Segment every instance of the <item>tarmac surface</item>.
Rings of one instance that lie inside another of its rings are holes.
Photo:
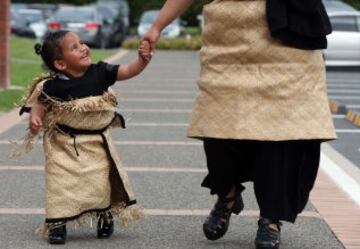
[[[120,155],[128,172],[139,204],[143,206],[147,215],[144,219],[126,228],[116,224],[115,233],[110,239],[102,240],[96,239],[96,227],[80,227],[76,229],[69,223],[68,228],[68,238],[65,246],[56,246],[56,248],[78,248],[175,249],[199,249],[203,248],[240,249],[252,249],[257,228],[258,209],[253,192],[252,184],[248,183],[244,194],[245,210],[240,216],[232,216],[228,233],[220,240],[213,242],[206,240],[202,233],[202,223],[216,199],[207,190],[199,186],[206,173],[206,164],[201,141],[186,138],[186,126],[189,120],[194,99],[196,95],[196,79],[200,71],[198,53],[194,52],[171,52],[157,51],[153,60],[147,69],[140,76],[125,82],[118,82],[114,88],[119,95],[120,105],[119,110],[127,120],[127,129],[113,130],[113,137]],[[47,244],[46,239],[36,236],[34,232],[44,218],[44,184],[43,157],[41,144],[37,144],[31,153],[17,160],[8,158],[11,147],[9,140],[17,140],[25,134],[26,119],[0,135],[0,225],[0,248],[9,249],[26,249],[55,248]],[[294,225],[285,223],[282,229],[282,249],[339,249],[344,248],[333,231],[310,201]],[[117,62],[126,63],[136,56],[136,52],[130,52]]]

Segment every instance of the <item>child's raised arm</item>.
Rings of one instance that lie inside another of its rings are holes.
[[[139,47],[138,52],[138,57],[133,61],[129,64],[124,64],[120,65],[117,74],[117,80],[125,80],[133,77],[137,75],[144,70],[148,63],[151,59],[152,55],[150,47],[150,43],[146,40],[142,40]]]

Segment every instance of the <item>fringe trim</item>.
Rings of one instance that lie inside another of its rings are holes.
[[[94,96],[83,98],[67,101],[60,101],[53,98],[47,95],[43,92],[47,99],[48,103],[52,105],[52,109],[58,111],[62,110],[76,113],[80,113],[92,111],[97,110],[105,110],[109,109],[113,110],[118,104],[115,93],[110,90],[99,96]]]
[[[129,206],[125,207],[125,204],[121,204],[111,208],[109,211],[112,213],[114,218],[117,217],[114,221],[119,221],[121,225],[125,227],[134,222],[135,221],[139,220],[144,217],[144,213],[142,208],[136,204]],[[79,218],[66,222],[72,224],[74,227],[74,229],[78,229],[80,227],[87,225],[92,228],[94,224],[98,222],[100,217],[96,214],[99,212],[90,212],[82,215]],[[47,236],[50,229],[62,226],[65,222],[57,222],[55,223],[43,223],[35,230],[35,234],[42,236]]]
[[[53,129],[56,124],[60,121],[63,116],[70,113],[76,117],[87,112],[102,111],[115,111],[118,103],[115,94],[109,91],[100,96],[89,97],[70,101],[59,101],[49,96],[44,93],[47,99],[46,101],[50,108],[46,115],[44,119],[44,126],[46,130]]]
[[[125,207],[124,205],[122,206],[116,206],[111,208],[111,210],[110,210],[115,217],[118,217],[118,220],[121,221],[121,222],[123,226],[127,226],[133,222],[141,219],[144,217],[144,213],[141,207],[135,204],[130,206]]]
[[[117,105],[117,101],[115,93],[109,89],[109,91],[100,96],[90,97],[63,102],[57,100],[46,95],[47,101],[50,107],[45,115],[44,122],[43,132],[47,132],[50,137],[56,125],[63,115],[72,112],[75,117],[79,114],[97,110],[100,111],[115,111]],[[29,130],[26,135],[18,141],[11,141],[12,145],[13,145],[10,152],[10,158],[18,158],[30,152],[37,139],[37,135],[33,135]],[[32,100],[34,95],[40,95],[40,92],[36,93],[36,91],[40,91],[40,89],[36,89],[41,82],[52,77],[51,75],[47,75],[35,79],[33,84],[26,95],[23,98],[24,105],[29,104],[28,101]],[[98,117],[101,117],[100,113]],[[40,130],[39,134],[41,134]]]
[[[22,103],[23,104],[19,104],[18,107],[22,106],[27,104],[28,100],[31,98],[34,93],[35,89],[36,91],[37,89],[38,84],[42,82],[53,78],[54,76],[54,75],[47,73],[49,74],[43,74],[38,77],[34,78],[32,82],[32,84],[30,84],[30,86],[27,90],[25,95],[23,96],[21,101],[18,103]]]
[[[33,135],[31,132],[27,132],[27,133],[24,137],[19,140],[21,141],[10,141],[11,145],[10,158],[18,158],[30,152],[33,148],[34,144],[35,144],[37,139],[40,139],[40,136],[36,135]]]

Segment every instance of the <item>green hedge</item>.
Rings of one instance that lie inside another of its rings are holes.
[[[360,9],[360,0],[345,0],[343,1],[349,4],[358,9]]]
[[[179,50],[199,50],[201,47],[201,39],[199,35],[190,38],[190,36],[186,37],[175,38],[169,39],[171,38],[161,38],[157,43],[157,49],[172,50],[170,49]],[[130,49],[137,49],[139,44],[139,39],[135,38],[131,38],[126,40],[125,40],[122,46],[123,48]]]

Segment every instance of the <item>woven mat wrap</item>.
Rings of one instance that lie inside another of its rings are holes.
[[[101,134],[89,135],[80,134],[72,137],[58,130],[56,124],[66,125],[76,129],[91,130],[97,130],[106,127],[111,123],[113,128],[120,125],[114,116],[117,105],[116,97],[110,89],[102,95],[63,102],[48,98],[48,110],[44,119],[44,128],[43,143],[45,155],[46,199],[46,220],[50,222],[67,221],[76,220],[80,225],[84,216],[90,217],[92,221],[96,215],[95,211],[113,209],[115,217],[119,218],[124,225],[141,217],[143,211],[136,205],[131,205],[136,201],[126,172],[123,167],[111,138],[109,128]],[[31,106],[42,90],[42,84],[38,84],[31,96],[27,98],[27,106]],[[48,227],[45,225],[39,233],[46,233]]]
[[[271,38],[268,29],[265,13],[265,1],[261,0],[246,1],[238,0],[216,0],[204,6],[203,12],[205,24],[202,36],[203,46],[200,52],[201,62],[201,72],[198,82],[199,90],[190,125],[188,129],[188,136],[199,138],[206,137],[276,141],[286,140],[309,139],[327,140],[336,138],[334,127],[329,109],[324,64],[321,51],[307,51],[284,46],[276,40]]]

